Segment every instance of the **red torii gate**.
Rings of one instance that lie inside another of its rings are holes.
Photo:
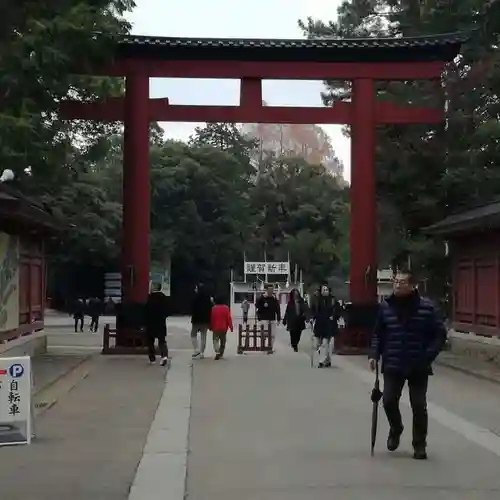
[[[351,128],[351,159],[350,278],[350,297],[354,311],[376,302],[377,282],[375,160],[375,131],[377,124],[436,123],[443,119],[442,110],[411,105],[404,106],[377,100],[374,88],[375,81],[439,80],[445,64],[455,58],[467,36],[463,32],[443,35],[411,38],[292,40],[242,39],[190,39],[125,35],[118,40],[114,59],[107,67],[95,69],[94,74],[126,77],[126,90],[124,98],[114,98],[101,102],[64,101],[61,106],[62,118],[124,122],[123,231],[122,289],[124,303],[140,303],[146,300],[149,289],[149,237],[150,197],[149,174],[149,125],[150,121],[315,124],[349,124]],[[352,80],[352,102],[337,102],[331,108],[262,106],[262,83],[264,79],[331,80]],[[149,99],[149,81],[150,77],[240,79],[240,106],[171,105],[167,99]],[[367,339],[350,330],[341,342],[347,347],[361,346]]]

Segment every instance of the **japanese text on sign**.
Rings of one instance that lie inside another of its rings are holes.
[[[29,444],[31,440],[31,425],[32,411],[31,391],[32,387],[31,370],[31,363],[29,357],[20,357],[16,358],[0,358],[0,428],[4,429],[0,434],[0,445],[25,444]]]
[[[244,273],[247,274],[269,274],[284,275],[288,275],[290,269],[289,262],[245,262]]]

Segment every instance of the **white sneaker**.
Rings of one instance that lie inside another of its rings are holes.
[[[200,353],[200,359],[204,359],[205,358],[204,353]]]
[[[195,352],[194,354],[193,352],[192,358],[195,359],[196,359],[202,356],[201,352]]]
[[[163,366],[167,366],[169,360],[168,357],[163,357],[160,362],[160,365]]]
[[[156,360],[153,361],[149,360],[149,364],[152,365],[156,364]]]

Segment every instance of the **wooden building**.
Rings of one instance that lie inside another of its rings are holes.
[[[56,230],[53,218],[38,205],[4,183],[0,183],[0,343],[43,329],[44,321],[46,278],[46,265],[44,253],[44,241],[49,233]]]
[[[500,199],[450,216],[428,228],[427,233],[441,236],[446,240],[452,267],[452,304],[451,327],[458,331],[469,332],[484,336],[500,336]]]

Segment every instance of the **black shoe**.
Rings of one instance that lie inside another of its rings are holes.
[[[324,367],[331,367],[331,361],[327,361],[324,363]]]
[[[296,346],[291,347],[293,348],[294,352],[298,352],[298,347]]]
[[[389,431],[389,435],[387,441],[387,447],[388,451],[392,452],[397,450],[399,448],[402,431],[400,432],[399,432],[392,429]]]
[[[221,356],[220,354],[216,354],[215,359],[216,360],[220,360]]]
[[[417,460],[425,460],[428,458],[427,455],[425,447],[415,447],[414,450],[413,458]]]

